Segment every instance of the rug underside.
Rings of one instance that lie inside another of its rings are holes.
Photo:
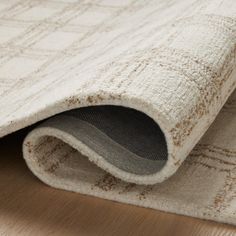
[[[118,1],[112,0],[50,1],[12,1],[2,0],[0,4],[0,104],[0,137],[40,121],[43,121],[26,136],[23,145],[23,153],[27,164],[34,174],[45,183],[57,188],[150,208],[236,225],[236,51],[236,2],[232,0],[134,0]]]

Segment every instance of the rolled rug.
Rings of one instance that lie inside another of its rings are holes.
[[[1,48],[0,75],[0,135],[3,136],[39,121],[43,121],[26,136],[23,145],[23,153],[27,164],[34,174],[45,183],[54,187],[122,202],[236,225],[236,94],[235,90],[236,84],[236,2],[232,0],[190,0],[116,1],[108,0],[98,1],[23,1],[0,2],[0,44]]]

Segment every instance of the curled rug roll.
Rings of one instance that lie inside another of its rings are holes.
[[[0,137],[42,120],[44,120],[26,136],[23,146],[23,153],[27,164],[34,174],[45,183],[54,187],[113,200],[201,218],[236,224],[236,92],[234,92],[236,85],[236,0],[164,0],[138,1],[134,0],[120,1],[109,0],[53,1],[25,1],[1,1],[0,6],[0,108]]]

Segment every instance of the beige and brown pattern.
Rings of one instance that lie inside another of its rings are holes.
[[[107,105],[128,107],[143,112],[154,120],[164,134],[168,156],[166,160],[158,160],[159,167],[155,169],[156,162],[140,160],[140,157],[97,130],[78,119],[65,113],[47,121],[28,135],[23,146],[24,156],[28,165],[36,175],[46,183],[55,187],[152,208],[229,223],[236,225],[236,97],[235,91],[236,84],[236,0],[124,0],[120,1],[110,0],[1,0],[0,8],[0,137],[64,111],[90,106]],[[131,167],[122,167],[122,160],[129,161]],[[88,145],[95,145],[97,149],[93,149]],[[138,168],[140,173],[131,171]],[[113,163],[107,161],[113,158]]]

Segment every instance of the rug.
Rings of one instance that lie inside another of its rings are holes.
[[[200,218],[212,220],[236,225],[236,48],[236,0],[95,0],[56,0],[19,0],[2,0],[0,4],[0,133],[1,137],[38,122],[37,126],[26,137],[23,144],[23,155],[28,166],[37,177],[47,184],[53,187],[112,200]]]

